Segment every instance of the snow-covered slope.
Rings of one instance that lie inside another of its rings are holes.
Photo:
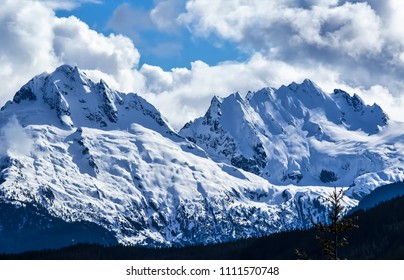
[[[301,84],[292,83],[288,86],[283,86],[278,89],[265,88],[257,92],[250,92],[244,100],[237,92],[223,99],[214,97],[206,115],[185,125],[180,134],[201,147],[216,161],[227,163],[258,175],[274,184],[281,185],[354,186],[347,193],[353,197],[360,198],[379,185],[404,180],[403,162],[404,158],[404,124],[391,121],[378,105],[366,106],[357,95],[352,96],[341,90],[336,90],[331,95],[324,92],[310,80],[306,80]]]
[[[358,206],[352,209],[351,211],[362,210],[366,210],[374,207],[383,202],[388,201],[394,198],[404,195],[404,182],[398,182],[396,183],[390,184],[379,187],[374,190],[368,195],[361,200]]]
[[[45,124],[66,129],[76,127],[88,127],[106,130],[125,130],[134,122],[163,134],[173,133],[167,122],[153,106],[136,94],[124,94],[109,88],[107,84],[102,80],[98,83],[91,81],[84,72],[75,67],[63,65],[50,74],[45,73],[35,77],[20,89],[15,95],[12,101],[7,102],[3,109],[3,115],[14,114],[19,116],[19,120],[23,126],[34,124]]]
[[[105,82],[92,82],[82,70],[64,65],[49,74],[45,73],[34,78],[21,88],[0,112],[0,206],[10,212],[24,212],[24,218],[15,220],[16,224],[10,225],[10,221],[0,220],[0,239],[35,227],[26,220],[40,220],[42,235],[44,227],[72,229],[71,222],[82,223],[93,232],[101,232],[103,236],[93,241],[113,242],[103,230],[110,232],[121,243],[155,246],[182,245],[224,241],[266,234],[307,225],[309,213],[314,220],[326,218],[324,197],[332,191],[332,184],[348,186],[343,204],[349,208],[356,206],[359,198],[382,183],[402,179],[403,138],[401,125],[388,122],[386,116],[378,106],[366,106],[358,99],[337,91],[333,96],[325,94],[309,81],[276,90],[266,88],[243,99],[238,93],[224,99],[214,98],[207,114],[184,128],[179,136],[156,109],[135,93],[126,94],[110,89]],[[53,244],[62,244],[62,238],[53,235]],[[63,238],[77,235],[64,232]],[[17,211],[10,210],[10,205],[16,207]],[[38,213],[31,209],[42,209]],[[88,234],[82,239],[88,241]]]
[[[13,100],[7,103],[0,112],[0,121],[2,149],[0,149],[0,199],[2,203],[31,208],[45,209],[50,216],[43,216],[42,224],[52,225],[52,216],[67,222],[91,222],[113,233],[120,242],[126,244],[160,245],[209,243],[261,235],[307,225],[308,209],[315,220],[325,217],[322,197],[327,195],[331,190],[323,187],[274,186],[264,179],[228,164],[214,161],[198,146],[177,134],[154,107],[136,94],[125,94],[112,90],[102,81],[95,83],[89,80],[81,70],[68,66],[62,66],[50,74],[45,73],[32,79],[17,92]],[[6,222],[0,220],[0,236],[12,236],[13,233]],[[354,199],[346,198],[345,204],[351,208],[359,202]],[[18,220],[13,226],[21,231],[28,227]],[[39,216],[34,213],[26,218]]]

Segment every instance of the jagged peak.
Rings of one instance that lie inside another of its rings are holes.
[[[265,101],[269,96],[272,99],[276,90],[275,88],[269,87],[265,87],[255,92],[249,91],[247,94],[245,99],[247,100],[245,101],[251,102],[253,101],[262,102],[264,98]]]
[[[357,100],[359,101],[357,102],[361,102],[359,103],[365,104],[365,103],[361,97],[355,93],[354,93],[352,97],[352,99]]]
[[[390,118],[386,112],[384,112],[384,111],[377,103],[373,103],[373,105],[371,107],[371,112],[374,113],[378,113],[382,115],[382,119],[385,125],[386,124],[387,124],[390,119]]]
[[[351,96],[350,94],[343,90],[339,89],[335,89],[334,91],[334,95],[338,98],[339,98],[345,101],[346,104],[353,107],[355,111],[362,111],[366,106],[363,100],[360,96],[355,93]]]
[[[358,128],[370,134],[373,134],[379,132],[378,126],[383,126],[387,124],[389,119],[388,115],[384,112],[380,106],[375,103],[372,105],[367,105],[364,101],[359,95],[355,93],[351,95],[345,91],[340,89],[334,89],[333,99],[338,105],[341,109],[343,113],[343,117],[342,119],[345,124],[348,120],[350,114],[351,116],[350,125],[352,129]],[[358,115],[356,114],[360,114],[362,121],[367,124],[360,126],[354,123],[358,121]]]
[[[256,92],[248,91],[246,95],[246,100],[249,101],[251,100]]]
[[[306,79],[300,84],[293,82],[287,86],[282,86],[278,89],[266,87],[254,92],[250,90],[247,94],[246,98],[241,97],[240,92],[235,92],[224,98],[220,98],[216,96],[212,97],[211,105],[204,116],[207,124],[215,124],[215,121],[227,120],[229,112],[232,114],[239,112],[237,108],[241,107],[243,114],[250,114],[249,112],[255,111],[273,121],[277,118],[282,122],[295,125],[297,119],[302,119],[310,110],[314,109],[321,114],[325,119],[338,125],[342,123],[348,130],[362,130],[369,133],[374,133],[376,125],[382,126],[387,123],[388,117],[379,106],[375,105],[371,106],[366,105],[360,96],[356,94],[351,95],[340,89],[335,89],[333,94],[326,94],[319,86],[309,79]],[[354,112],[364,112],[359,116]]]
[[[220,97],[216,95],[214,95],[211,100],[211,107],[212,105],[221,104],[223,100],[221,97]]]
[[[221,116],[221,105],[223,101],[223,99],[222,98],[215,95],[211,100],[211,104],[206,113],[205,116],[207,119],[211,119],[216,117]]]
[[[25,100],[28,101],[36,101],[39,96],[37,96],[39,89],[43,87],[46,84],[51,84],[53,89],[52,92],[55,93],[60,93],[59,90],[54,88],[61,79],[61,77],[65,77],[68,80],[73,80],[82,79],[83,75],[87,81],[88,80],[82,72],[76,67],[71,66],[67,64],[65,64],[58,67],[51,73],[45,72],[34,77],[30,80],[17,91],[13,98],[13,102],[17,103],[17,104]]]
[[[68,124],[69,129],[78,126],[92,127],[108,129],[128,129],[134,123],[165,133],[175,133],[166,120],[155,107],[136,94],[132,93],[127,94],[111,89],[103,79],[96,83],[92,82],[79,68],[68,65],[61,65],[50,73],[44,73],[33,78],[16,93],[13,100],[6,103],[2,110],[5,115],[18,112],[25,115],[30,114],[29,118],[24,117],[25,124],[50,124],[58,126]]]
[[[320,87],[310,79],[304,79],[302,83],[299,84],[295,82],[293,82],[286,87],[295,92],[313,93],[314,92],[318,94],[316,95],[323,95],[324,93]]]
[[[226,106],[229,106],[229,104],[240,104],[235,106],[242,106],[246,104],[246,100],[241,96],[240,92],[236,91],[238,92],[235,92],[222,99],[221,105],[222,104],[226,104]]]
[[[25,100],[30,101],[34,101],[38,98],[37,97],[32,88],[30,85],[31,80],[30,82],[22,87],[21,88],[14,96],[13,98],[13,102],[17,103],[17,104]]]
[[[351,95],[347,92],[341,89],[334,89],[334,95],[342,97],[350,104],[352,104],[352,102],[360,104],[364,106],[366,106],[366,105],[363,99],[356,93],[355,93],[352,95]],[[372,106],[376,105],[378,106],[375,102]]]
[[[63,76],[67,78],[80,79],[83,74],[77,67],[78,66],[73,66],[66,64],[65,64],[58,67],[50,74],[48,75],[54,77]]]
[[[244,100],[239,91],[238,91],[234,92],[234,93],[230,95],[232,97],[238,101],[244,102]]]
[[[344,95],[349,94],[347,92],[341,89],[337,89],[339,88],[335,89],[334,89],[333,93],[336,95]]]
[[[101,78],[99,82],[99,85],[104,88],[109,89],[110,89],[109,85],[105,82],[106,81]]]
[[[56,68],[54,72],[61,72],[70,73],[74,71],[77,71],[78,68],[76,66],[74,67],[68,64],[63,64]]]
[[[45,73],[39,76],[41,76],[45,78],[49,78],[56,81],[61,79],[69,81],[74,81],[79,82],[80,85],[85,85],[92,86],[94,83],[87,77],[86,73],[81,70],[76,66],[72,66],[67,64],[65,64],[58,67],[51,73]]]
[[[305,79],[304,79],[302,83],[303,85],[314,86],[318,87],[318,85],[311,80],[307,78]]]

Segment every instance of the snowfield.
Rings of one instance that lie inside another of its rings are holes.
[[[135,93],[124,94],[109,88],[104,81],[94,83],[79,69],[64,65],[49,74],[45,73],[33,78],[0,110],[1,143],[5,143],[0,150],[0,198],[2,202],[20,205],[39,204],[53,216],[68,221],[87,221],[97,224],[114,233],[120,243],[156,246],[185,245],[218,242],[268,234],[279,231],[308,226],[308,215],[315,220],[325,220],[325,198],[336,186],[345,188],[344,204],[348,209],[356,206],[362,198],[381,185],[404,180],[404,124],[391,122],[378,105],[366,106],[359,98],[337,90],[329,96],[308,79],[299,85],[295,83],[277,90],[268,88],[248,94],[246,99],[235,93],[224,99],[214,98],[206,115],[188,124],[178,133],[174,131],[157,109]]]

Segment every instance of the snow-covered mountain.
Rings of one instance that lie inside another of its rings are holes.
[[[368,195],[361,200],[357,207],[354,208],[350,211],[362,210],[366,210],[374,207],[382,203],[383,202],[391,200],[397,197],[402,196],[404,195],[404,182],[397,182],[399,183],[394,183],[386,185],[379,187],[374,190]]]
[[[152,105],[136,94],[126,94],[110,89],[104,81],[94,83],[79,69],[64,65],[49,74],[45,73],[35,77],[20,89],[16,94],[0,111],[0,207],[11,213],[10,206],[20,209],[29,209],[11,226],[9,221],[0,220],[0,238],[16,239],[18,235],[34,226],[28,222],[33,216],[42,229],[41,234],[56,223],[67,231],[72,229],[71,223],[83,223],[94,232],[102,232],[107,244],[112,240],[103,230],[112,233],[120,243],[155,246],[181,245],[216,242],[261,235],[307,225],[307,215],[312,215],[314,219],[325,219],[324,197],[332,190],[331,185],[351,185],[344,200],[345,206],[352,207],[358,204],[360,197],[379,185],[404,179],[402,165],[404,144],[401,126],[390,121],[378,106],[366,107],[359,98],[339,91],[331,95],[325,94],[309,81],[277,90],[265,89],[248,95],[246,100],[236,93],[225,99],[213,98],[211,107],[205,116],[188,125],[178,134]]]
[[[331,95],[324,92],[310,80],[306,80],[301,84],[292,83],[288,86],[283,86],[278,89],[265,88],[256,92],[249,92],[245,99],[236,93],[223,99],[214,97],[208,110],[204,116],[186,124],[180,134],[204,149],[215,161],[226,163],[258,175],[276,185],[323,186],[352,186],[348,192],[353,197],[360,198],[378,185],[403,180],[404,139],[403,124],[389,121],[388,117],[378,105],[366,106],[357,94],[352,96],[341,90],[335,90]]]

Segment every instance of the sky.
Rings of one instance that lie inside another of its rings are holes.
[[[387,112],[391,119],[404,121],[404,116],[401,112],[404,104],[404,0],[390,0],[347,1],[341,0],[167,0],[1,0],[0,17],[0,107],[12,97],[19,88],[34,76],[46,71],[51,72],[60,64],[71,64],[83,69],[94,81],[103,78],[112,88],[126,92],[136,92],[157,107],[177,130],[188,121],[204,114],[213,95],[226,96],[237,91],[243,94],[269,86],[274,88],[310,78],[328,93],[337,88],[359,94],[367,104],[377,103]]]

